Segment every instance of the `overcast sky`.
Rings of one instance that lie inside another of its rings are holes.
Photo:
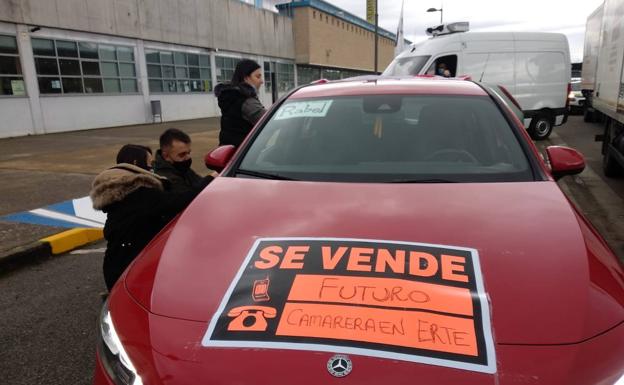
[[[416,42],[426,39],[425,28],[438,25],[440,20],[440,12],[426,13],[427,8],[443,8],[444,23],[460,21],[469,21],[471,31],[531,31],[560,32],[567,35],[570,46],[572,62],[582,62],[582,57],[585,25],[587,16],[601,4],[603,0],[586,0],[580,1],[560,0],[435,0],[405,0],[404,17],[404,33],[406,39]],[[379,8],[379,26],[396,34],[402,0],[378,0]],[[362,18],[366,19],[366,0],[325,0],[330,3]]]

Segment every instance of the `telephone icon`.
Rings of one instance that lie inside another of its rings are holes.
[[[235,317],[229,324],[227,330],[232,331],[265,331],[268,325],[266,321],[267,318],[275,318],[277,314],[275,308],[263,306],[239,306],[231,309],[227,314],[228,317]]]

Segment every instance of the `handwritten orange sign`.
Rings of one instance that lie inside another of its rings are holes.
[[[489,307],[485,294],[476,250],[460,247],[375,240],[307,238],[259,239],[246,258],[211,322],[202,342],[203,346],[227,346],[314,350],[361,354],[447,366],[490,373],[497,370],[489,318]]]
[[[473,316],[473,310],[470,289],[391,278],[358,277],[350,276],[324,275],[301,275],[295,276],[292,287],[288,296],[288,301],[309,301],[331,303],[340,303],[398,308],[424,309],[462,315]]]

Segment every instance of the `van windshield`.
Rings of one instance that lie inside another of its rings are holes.
[[[429,54],[425,56],[413,56],[398,58],[393,61],[383,73],[383,75],[390,76],[404,76],[411,75],[413,76],[418,75],[421,70],[430,57]]]

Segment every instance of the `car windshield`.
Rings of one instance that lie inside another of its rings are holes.
[[[258,177],[315,181],[354,182],[421,182],[425,183],[448,182],[494,182],[535,180],[530,164],[512,129],[492,100],[486,96],[368,95],[313,99],[293,99],[282,104],[250,145],[235,173],[244,177]]]
[[[393,61],[383,73],[383,75],[388,76],[413,76],[418,75],[421,70],[427,61],[429,60],[430,56],[410,56],[406,57],[399,58]]]

